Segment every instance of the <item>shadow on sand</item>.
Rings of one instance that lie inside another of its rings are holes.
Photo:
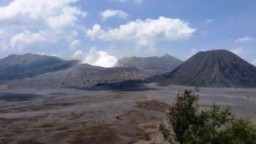
[[[19,94],[5,93],[1,93],[0,96],[0,101],[15,102],[25,101],[29,101],[42,96],[39,95],[31,94]]]
[[[100,83],[90,87],[70,87],[68,88],[73,88],[81,90],[96,91],[113,91],[143,91],[154,90],[158,90],[158,89],[150,87],[147,86],[144,82],[145,81],[137,80],[127,80],[129,81],[124,81],[116,83]]]

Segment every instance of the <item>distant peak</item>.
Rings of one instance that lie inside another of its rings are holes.
[[[218,50],[213,50],[203,51],[200,53],[232,53],[230,51],[223,49],[216,49]]]
[[[25,54],[19,54],[21,55],[15,54],[10,55],[7,57],[21,57],[34,56],[41,56],[37,54],[27,53]]]
[[[238,56],[232,52],[228,50],[222,49],[218,49],[220,50],[211,50],[198,52],[198,53],[193,56],[198,56],[198,55],[207,57],[212,56],[224,57],[229,56]]]
[[[169,58],[172,57],[168,54],[165,54],[161,57],[164,58]]]
[[[36,56],[40,54],[27,53],[25,54],[23,54],[23,56],[35,56],[36,54]],[[21,56],[22,56],[22,55],[21,55]]]

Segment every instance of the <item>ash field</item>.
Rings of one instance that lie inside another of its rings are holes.
[[[164,144],[165,142],[162,135],[159,130],[159,124],[166,120],[166,114],[170,105],[175,103],[177,94],[182,92],[187,89],[194,91],[199,97],[199,105],[201,109],[206,109],[214,103],[223,107],[231,107],[233,112],[239,117],[248,118],[256,125],[256,67],[232,53],[226,50],[214,50],[212,51],[200,52],[184,62],[181,61],[169,55],[165,55],[161,57],[138,58],[134,57],[122,59],[115,68],[103,68],[80,63],[76,61],[66,61],[56,57],[28,54],[19,56],[13,55],[0,60],[0,144]]]
[[[55,143],[79,144],[83,143],[87,144],[125,144],[129,143],[134,144],[143,144],[164,143],[158,128],[159,123],[165,119],[166,112],[168,111],[168,105],[174,103],[176,95],[186,89],[194,90],[194,87],[174,86],[166,86],[162,87],[154,84],[145,84],[150,89],[144,90],[129,91],[109,90],[91,90],[68,88],[33,88],[18,86],[14,86],[10,85],[1,85],[0,101],[1,105],[0,110],[0,143],[21,144],[57,144]],[[198,93],[200,101],[200,108],[206,108],[214,103],[224,107],[228,106],[232,107],[232,111],[239,117],[249,117],[256,125],[256,89],[219,88],[200,88]]]

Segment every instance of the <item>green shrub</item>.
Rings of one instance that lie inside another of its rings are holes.
[[[231,112],[230,108],[221,109],[220,107],[214,104],[207,110],[199,111],[198,98],[192,91],[186,90],[182,94],[178,94],[176,103],[170,107],[167,117],[167,124],[160,123],[160,129],[164,137],[168,141],[173,144],[256,144],[256,130],[253,126],[250,121],[242,119],[236,119]]]

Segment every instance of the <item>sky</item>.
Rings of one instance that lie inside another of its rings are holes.
[[[31,53],[57,56],[67,59],[77,59],[84,63],[106,67],[110,67],[114,66],[118,59],[128,56],[138,56],[142,57],[153,56],[160,56],[167,53],[182,60],[186,60],[197,52],[215,49],[226,49],[231,51],[253,64],[256,65],[256,4],[256,0],[216,0],[212,1],[208,0],[50,0],[0,0],[0,57],[4,57],[12,54],[20,54]]]

